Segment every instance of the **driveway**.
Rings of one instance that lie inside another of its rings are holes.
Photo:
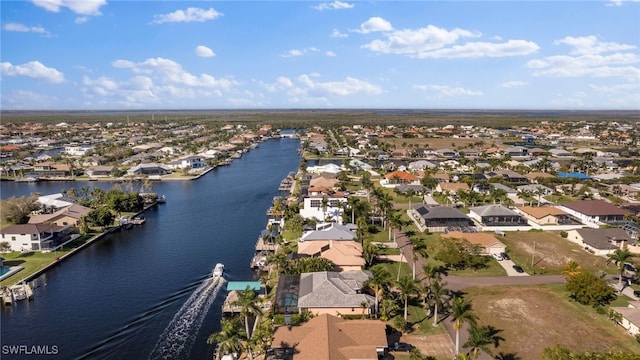
[[[512,268],[516,264],[511,260],[500,260],[502,261],[497,261],[499,265],[500,265],[504,268],[507,273],[507,276],[528,276],[530,275],[525,272],[521,273],[519,273]]]

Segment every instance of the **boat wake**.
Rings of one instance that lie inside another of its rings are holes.
[[[224,278],[207,278],[203,282],[193,293],[175,315],[160,337],[149,357],[150,360],[163,359],[174,359],[189,358],[189,354],[198,333],[206,315],[221,288],[225,282]]]

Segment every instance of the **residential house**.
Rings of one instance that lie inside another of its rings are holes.
[[[370,271],[357,270],[358,271],[332,272],[322,272],[302,273],[300,276],[298,300],[297,304],[300,311],[307,310],[314,314],[349,315],[370,314],[375,303],[375,298],[369,295],[364,292],[365,282],[372,276]],[[365,302],[368,303],[369,307],[362,309],[361,304]]]
[[[516,157],[522,158],[523,157],[528,157],[529,155],[528,150],[529,149],[521,146],[513,146],[515,147],[511,147],[504,150],[504,154],[515,158]]]
[[[524,176],[531,181],[531,182],[536,183],[542,178],[542,179],[547,178],[555,178],[555,176],[551,174],[543,172],[530,172],[524,175]]]
[[[336,194],[322,196],[316,195],[305,197],[303,201],[303,206],[299,212],[302,217],[306,219],[314,218],[320,222],[330,221],[335,223],[342,224],[342,214],[345,210],[343,205],[347,200],[343,193],[334,193]]]
[[[92,209],[81,205],[73,204],[50,214],[43,214],[31,216],[28,222],[30,224],[54,224],[61,227],[68,226],[74,226],[78,224],[81,218],[87,214]]]
[[[454,194],[459,190],[465,191],[469,191],[469,185],[466,183],[452,182],[449,182],[445,183],[440,183],[439,182],[434,191],[439,192],[445,194],[453,195]]]
[[[94,147],[92,146],[87,145],[84,145],[80,146],[65,146],[64,149],[64,153],[69,155],[72,156],[82,156],[90,154],[94,151]]]
[[[517,194],[518,191],[517,190],[500,183],[490,183],[494,190],[502,190],[507,194]]]
[[[43,178],[50,177],[64,177],[71,176],[72,172],[70,166],[66,164],[60,164],[52,162],[35,163],[33,171],[39,177]]]
[[[200,156],[189,156],[187,157],[172,161],[167,164],[167,167],[171,169],[191,169],[195,170],[204,168],[206,165],[204,158]]]
[[[621,248],[623,243],[632,240],[623,229],[617,228],[605,228],[601,229],[587,228],[582,228],[568,231],[567,239],[583,247],[587,250],[597,255],[606,255],[612,253],[617,249]]]
[[[127,173],[129,175],[165,175],[171,173],[171,169],[166,166],[155,163],[143,163],[135,166],[128,170]]]
[[[529,182],[528,178],[516,172],[511,170],[506,169],[504,170],[500,170],[488,172],[486,175],[489,178],[496,177],[500,177],[505,181],[509,183],[527,183]]]
[[[119,170],[114,166],[93,166],[86,169],[85,173],[90,177],[108,177],[113,175]]]
[[[53,194],[40,196],[39,196],[37,201],[44,207],[51,208],[59,209],[67,207],[74,204],[73,200],[60,193]]]
[[[439,157],[450,158],[456,157],[457,155],[458,154],[454,151],[449,149],[439,149],[435,151],[437,153]]]
[[[433,169],[437,167],[437,165],[429,161],[425,160],[417,160],[419,161],[414,161],[408,164],[408,169],[413,171],[429,169]]]
[[[469,217],[478,221],[486,226],[527,226],[528,224],[526,220],[521,215],[510,209],[501,205],[496,204],[494,205],[490,205],[478,206],[470,208]]]
[[[365,260],[362,256],[362,245],[352,239],[311,239],[309,235],[305,240],[298,243],[297,255],[316,257],[321,257],[330,260],[335,266],[334,271],[344,271],[361,270],[365,264]]]
[[[598,226],[598,225],[619,222],[624,220],[624,216],[631,213],[603,200],[583,200],[569,203],[564,203],[557,206],[562,210],[578,218],[583,223],[587,225]]]
[[[554,190],[551,189],[543,185],[537,184],[529,184],[527,185],[523,185],[517,186],[517,190],[520,192],[527,192],[527,191],[534,195],[534,197],[552,195],[554,191]]]
[[[381,184],[384,186],[396,186],[404,184],[414,184],[419,182],[418,178],[412,174],[405,171],[398,170],[389,173],[384,176],[384,179],[381,180]]]
[[[529,220],[539,225],[565,225],[578,223],[574,221],[570,215],[562,210],[552,206],[533,207],[531,206],[518,207],[519,212],[523,215],[525,219]]]
[[[630,335],[634,336],[638,336],[640,333],[640,301],[631,301],[627,307],[612,307],[612,309],[622,316],[618,323],[618,324],[624,328]]]
[[[475,226],[474,222],[465,214],[456,208],[441,206],[427,206],[423,204],[414,205],[413,214],[414,218],[420,222],[422,226],[430,228],[430,231],[445,231],[446,229],[459,228],[467,228]]]
[[[17,224],[6,227],[0,231],[2,241],[10,243],[11,251],[29,252],[34,251],[47,251],[58,245],[54,240],[62,238],[58,235],[63,228],[53,224]]]
[[[347,320],[328,314],[323,314],[313,318],[307,322],[297,326],[279,326],[275,328],[271,348],[266,351],[265,360],[286,359],[316,359],[349,360],[357,359],[362,360],[378,360],[384,353],[387,346],[386,324],[379,320]]]
[[[458,231],[453,231],[442,235],[443,238],[456,239],[462,239],[468,241],[470,244],[479,246],[481,250],[480,254],[486,254],[486,255],[503,253],[506,249],[506,245],[497,239],[494,235],[487,233],[477,232],[479,233],[469,233]]]

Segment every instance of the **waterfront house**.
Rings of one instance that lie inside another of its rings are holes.
[[[5,228],[0,231],[1,235],[1,241],[10,243],[11,251],[29,252],[34,251],[45,251],[49,250],[55,246],[54,240],[56,239],[56,234],[60,233],[63,228],[53,224],[16,224]]]
[[[300,277],[298,299],[297,305],[300,311],[307,310],[316,315],[323,314],[329,314],[337,316],[342,315],[353,315],[370,314],[375,302],[375,297],[364,293],[365,283],[372,275],[369,271],[358,270],[356,271],[334,272],[322,272],[302,273]],[[363,309],[360,305],[366,302],[369,306]]]
[[[31,216],[28,222],[30,224],[54,224],[61,227],[68,226],[74,226],[78,224],[81,218],[87,214],[92,209],[81,205],[73,204],[50,214],[42,214]]]
[[[285,359],[296,359],[367,360],[378,360],[384,355],[387,345],[386,324],[379,320],[347,320],[328,314],[323,314],[313,318],[307,322],[297,326],[279,326],[275,328],[270,349],[266,351],[265,360]]]
[[[470,208],[469,217],[478,221],[486,226],[527,226],[528,224],[526,220],[521,215],[510,209],[501,205],[495,204],[493,205],[487,205],[474,207]]]
[[[365,265],[365,261],[362,255],[362,247],[360,243],[352,240],[308,240],[303,242],[299,242],[297,252],[299,256],[304,256],[321,257],[330,260],[335,266],[334,271],[345,271],[360,270]]]
[[[306,219],[310,219],[313,218],[320,222],[330,221],[335,223],[342,224],[343,205],[348,199],[340,193],[322,196],[312,196],[304,198],[302,207],[299,212],[302,217]]]
[[[45,162],[41,163],[34,164],[33,172],[39,177],[44,178],[67,177],[72,174],[70,166],[66,164],[60,164],[53,162]]]
[[[191,169],[195,170],[204,168],[206,165],[204,158],[200,156],[189,156],[169,162],[166,166],[171,169]]]
[[[618,228],[605,228],[601,229],[587,228],[582,228],[568,231],[567,239],[583,247],[588,251],[597,255],[606,255],[612,253],[617,249],[621,249],[625,242],[631,241],[631,239],[627,233],[622,229]]]
[[[56,194],[45,195],[39,196],[37,202],[41,204],[43,207],[50,208],[54,208],[57,210],[70,206],[74,204],[74,200],[67,197],[61,193],[54,193]]]
[[[478,245],[480,248],[480,254],[490,255],[491,254],[499,254],[505,252],[506,248],[506,245],[497,239],[494,235],[487,233],[473,233],[457,231],[453,231],[442,235],[443,238],[448,239],[462,239],[468,242],[473,245]]]
[[[133,167],[127,171],[127,175],[165,175],[171,173],[171,169],[163,165],[158,164],[154,163],[143,163]]]
[[[106,177],[114,175],[118,170],[115,166],[92,166],[87,169],[86,169],[85,173],[90,177]]]
[[[624,216],[631,213],[603,200],[584,200],[568,203],[564,203],[557,206],[562,210],[578,218],[584,224],[594,227],[605,224],[619,222],[624,220]]]

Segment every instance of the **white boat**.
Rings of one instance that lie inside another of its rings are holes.
[[[224,269],[224,265],[221,263],[217,263],[213,271],[213,277],[217,278],[223,276]]]

